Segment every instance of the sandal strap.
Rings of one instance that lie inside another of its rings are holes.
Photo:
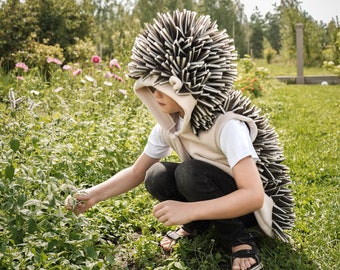
[[[166,234],[167,237],[175,241],[182,237],[182,236],[177,233],[177,231],[168,231]]]
[[[263,269],[263,264],[261,263],[261,259],[258,251],[256,250],[240,250],[232,254],[232,263],[233,265],[233,261],[237,258],[253,258],[256,262],[255,264],[251,266],[248,270],[258,270]]]
[[[252,250],[245,249],[244,250],[240,250],[232,254],[232,260],[234,260],[236,258],[246,258],[250,257],[255,259],[258,263],[259,256],[258,252],[254,250],[250,249]]]

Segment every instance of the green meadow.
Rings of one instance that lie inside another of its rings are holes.
[[[158,223],[152,215],[152,208],[155,202],[142,186],[116,198],[100,203],[83,215],[77,216],[63,209],[64,200],[68,194],[103,181],[120,170],[132,164],[143,148],[154,122],[150,115],[133,93],[131,80],[108,83],[93,70],[90,77],[75,78],[60,69],[53,71],[50,80],[46,82],[36,74],[31,74],[22,81],[18,81],[8,75],[1,75],[0,94],[0,269],[183,269],[187,270],[220,269],[229,269],[230,259],[219,241],[211,233],[180,242],[171,255],[164,255],[157,244],[168,228]],[[285,162],[291,169],[292,188],[295,200],[296,225],[290,233],[291,239],[288,244],[275,239],[263,238],[259,242],[265,269],[327,270],[340,269],[339,253],[340,177],[339,153],[340,131],[340,86],[302,85],[285,85],[272,80],[263,85],[263,95],[253,100],[262,110],[279,134],[286,158]]]

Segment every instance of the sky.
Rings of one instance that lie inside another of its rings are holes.
[[[315,19],[319,21],[321,20],[325,23],[327,23],[333,18],[338,16],[340,21],[340,0],[300,0],[301,4],[300,3],[301,8],[309,14]],[[273,10],[273,5],[275,2],[278,6],[281,1],[279,0],[239,0],[244,6],[245,13],[249,19],[251,15],[254,11],[256,6],[258,7],[261,14],[264,15],[269,11],[272,12]]]

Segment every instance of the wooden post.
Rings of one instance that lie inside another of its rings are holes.
[[[303,43],[303,25],[302,23],[298,23],[297,25],[296,23],[296,43],[297,63],[297,76],[296,83],[299,84],[304,84],[304,59],[303,54],[304,56]]]

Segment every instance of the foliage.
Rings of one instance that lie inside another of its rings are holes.
[[[27,63],[30,67],[36,67],[43,76],[48,79],[52,70],[56,68],[56,66],[52,66],[47,63],[47,59],[50,57],[59,59],[61,62],[64,61],[64,57],[63,50],[58,44],[54,45],[49,45],[43,43],[39,43],[34,41],[34,37],[28,39],[26,43],[26,47],[19,51],[14,54],[14,59],[18,62],[23,62]]]
[[[249,95],[250,97],[254,97],[256,98],[262,95],[263,86],[262,85],[267,79],[268,75],[269,75],[266,69],[261,67],[257,68],[255,63],[247,54],[246,57],[239,60],[238,63],[238,68],[239,74],[237,79],[235,83],[235,89],[241,90],[245,95]]]
[[[75,43],[75,38],[85,39],[87,37],[91,37],[93,24],[92,18],[93,16],[89,11],[89,6],[86,1],[64,0],[66,1],[48,0],[31,0],[23,1],[9,0],[2,4],[0,10],[0,54],[3,68],[13,68],[15,61],[11,56],[21,50],[25,50],[30,46],[33,41],[37,43],[56,47],[58,43],[62,50]],[[30,39],[34,36],[34,40]],[[65,55],[66,59],[69,56]]]
[[[325,61],[323,67],[327,70],[328,70],[335,74],[340,76],[340,54],[338,59],[334,59],[335,63],[332,61]],[[336,48],[335,51],[339,51],[340,52],[340,32],[338,32],[337,37],[337,39],[334,45],[335,45]],[[334,64],[337,63],[338,63],[338,65]]]
[[[269,41],[270,45],[271,49],[272,48],[278,53],[280,52],[282,44],[281,45],[280,26],[280,17],[278,13],[276,13],[272,14],[268,12],[265,16],[264,29],[264,34],[265,38]]]
[[[69,62],[78,63],[82,63],[83,65],[90,64],[89,60],[89,56],[94,55],[95,55],[96,51],[96,48],[92,41],[88,38],[83,40],[78,38],[75,38],[75,44],[71,45],[67,48],[67,53]]]
[[[198,7],[197,9],[199,14],[207,15],[207,14],[211,16],[212,20],[216,20],[217,24],[218,24],[220,29],[227,29],[227,33],[234,39],[236,47],[240,56],[243,57],[247,53],[246,32],[246,17],[244,13],[244,9],[240,1],[224,0],[210,1],[206,0],[198,1]]]
[[[263,56],[263,44],[264,40],[263,25],[264,24],[263,19],[261,15],[258,10],[251,16],[251,26],[252,30],[250,35],[250,39],[251,55],[255,58],[262,58]]]
[[[63,51],[63,56],[67,62],[73,62],[88,49],[92,53],[80,58],[87,59],[93,53],[93,44],[96,48],[95,53],[99,55],[104,59],[109,59],[118,54],[125,59],[128,49],[132,47],[133,40],[145,23],[151,23],[157,12],[165,12],[184,8],[196,11],[200,14],[209,15],[216,21],[220,29],[227,29],[228,34],[234,38],[236,48],[241,58],[247,53],[258,59],[264,55],[269,60],[273,54],[263,43],[264,36],[273,48],[286,62],[295,59],[295,25],[298,21],[303,23],[305,33],[304,37],[305,63],[309,66],[321,66],[323,61],[334,61],[337,65],[340,52],[335,46],[336,34],[339,30],[339,22],[334,19],[327,25],[321,22],[316,22],[309,14],[302,10],[299,2],[295,0],[288,0],[282,1],[273,14],[267,13],[264,20],[258,10],[254,13],[250,23],[244,13],[244,8],[239,0],[194,1],[182,0],[163,1],[127,0],[123,1],[117,0],[106,1],[98,0],[86,0],[82,1],[68,0],[63,1],[51,0],[46,1],[38,0],[19,1],[15,0],[2,1],[0,12],[0,66],[8,71],[14,68],[15,62],[13,55],[28,48],[34,36],[34,42],[50,46],[59,46]]]
[[[103,60],[85,69],[75,77],[70,70],[54,69],[49,82],[44,81],[38,74],[30,69],[22,74],[24,80],[17,81],[16,74],[1,74],[0,87],[0,205],[0,269],[201,269],[227,269],[230,261],[225,247],[212,231],[190,240],[181,240],[170,257],[161,253],[157,244],[164,233],[169,229],[158,223],[152,215],[152,207],[156,203],[141,186],[127,193],[99,204],[82,216],[76,216],[63,209],[63,202],[67,195],[101,182],[132,163],[142,150],[154,122],[146,110],[132,92],[132,81],[120,81],[104,76],[109,70],[124,78],[126,66],[119,70],[112,70]],[[274,90],[266,89],[267,94],[254,100],[277,129],[284,147],[291,173],[296,204],[297,224],[292,233],[292,242],[286,245],[277,240],[263,238],[259,244],[266,269],[289,269],[306,270],[339,268],[339,239],[338,235],[339,197],[337,187],[339,180],[338,121],[340,93],[338,86],[315,86],[286,86],[278,84]],[[240,72],[254,72],[255,63],[248,58],[240,66]],[[267,73],[261,71],[256,77],[261,78]]]
[[[0,12],[0,60],[1,68],[8,70],[14,67],[15,59],[13,59],[12,54],[24,48],[26,39],[30,37],[32,32],[38,27],[38,22],[36,17],[31,15],[29,10],[26,5],[23,4],[16,0],[9,0],[4,3],[1,3]],[[17,19],[19,18],[26,18],[24,19]]]

